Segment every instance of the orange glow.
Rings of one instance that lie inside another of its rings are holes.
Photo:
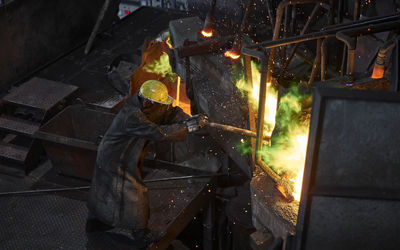
[[[294,120],[288,119],[290,120],[282,120],[279,122],[289,125],[290,130],[288,132],[286,140],[290,146],[284,147],[278,150],[267,145],[264,146],[263,151],[273,152],[273,157],[268,164],[275,166],[279,169],[285,170],[281,177],[289,181],[287,183],[293,186],[293,194],[288,194],[284,187],[277,185],[276,187],[285,199],[289,200],[293,198],[298,201],[300,200],[304,169],[308,138],[308,132],[309,126],[307,121],[298,125]],[[265,103],[264,126],[264,134],[271,136],[276,122],[276,115],[278,104],[278,92],[270,82],[266,82],[267,87]],[[258,109],[261,74],[253,61],[252,63],[252,78],[250,83],[247,83],[244,78],[239,79],[235,84],[237,88],[251,93],[248,100],[256,111]],[[284,104],[294,108],[300,108],[299,100],[291,96],[284,96],[279,100],[284,102]]]
[[[171,45],[171,41],[169,35],[165,42],[168,46],[169,48],[169,49],[173,50],[173,46]]]
[[[296,178],[290,180],[294,183],[294,187],[295,191],[293,194],[295,200],[300,201],[301,195],[301,191],[303,179],[304,169],[305,158],[307,149],[308,137],[308,133],[304,134],[302,134],[296,135],[296,144],[293,149],[293,155],[287,157],[292,157],[297,159],[294,163],[298,168],[298,172]]]
[[[384,65],[379,65],[375,64],[371,78],[374,79],[379,79],[384,77],[385,70]]]
[[[213,36],[213,31],[212,30],[206,31],[207,30],[202,30],[201,33],[204,37],[208,37],[208,38]]]
[[[226,52],[225,50],[224,56],[227,57],[234,59],[236,59],[240,58],[240,54],[236,53],[236,52],[231,50],[227,50]]]
[[[286,193],[285,189],[281,186],[277,184],[275,186],[276,188],[285,199],[289,199],[289,197]]]

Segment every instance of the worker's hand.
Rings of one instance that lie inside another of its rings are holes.
[[[198,119],[198,121],[200,128],[202,128],[206,127],[209,123],[208,117],[207,116],[203,114],[199,114],[197,119]]]
[[[185,122],[186,125],[189,133],[193,133],[198,131],[203,128],[208,124],[208,117],[204,115],[200,114],[201,115],[195,115],[187,119]]]

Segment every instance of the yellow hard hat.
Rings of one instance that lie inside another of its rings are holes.
[[[168,105],[173,103],[173,98],[168,95],[168,90],[166,86],[161,82],[156,80],[146,80],[142,85],[139,91],[139,95],[144,98],[148,99],[155,102]]]

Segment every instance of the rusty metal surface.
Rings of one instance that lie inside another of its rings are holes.
[[[41,140],[47,154],[50,159],[60,172],[68,175],[86,178],[90,178],[95,164],[97,152],[97,145],[100,141],[102,136],[106,131],[108,127],[111,123],[115,115],[113,114],[87,109],[80,105],[70,106],[64,110],[44,125],[35,133],[34,137]]]
[[[3,98],[4,103],[9,104],[21,106],[26,106],[46,111],[49,110],[62,100],[66,98],[78,89],[78,87],[40,78],[35,77],[23,84],[19,87]]]
[[[233,40],[233,36],[229,36],[225,37],[214,37],[204,41],[198,41],[200,42],[195,41],[188,45],[184,45],[178,48],[177,49],[179,57],[183,58],[184,57],[192,56],[197,55],[214,52],[218,52],[231,44]]]

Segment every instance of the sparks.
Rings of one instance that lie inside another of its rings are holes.
[[[224,56],[230,58],[235,59],[233,60],[240,58],[240,54],[239,54],[236,52],[231,50],[227,50],[226,52],[225,50]]]

